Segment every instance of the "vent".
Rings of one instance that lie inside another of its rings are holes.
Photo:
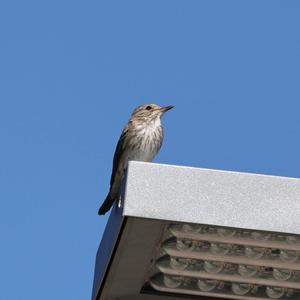
[[[265,300],[276,299],[293,300],[300,299],[300,237],[297,235],[260,231],[193,224],[172,224],[167,227],[151,273],[151,277],[148,282],[154,290],[161,292],[210,297],[215,297],[223,299],[258,300]]]

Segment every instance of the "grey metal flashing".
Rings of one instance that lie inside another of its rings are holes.
[[[122,225],[124,220],[122,215],[122,211],[116,206],[114,206],[111,212],[109,219],[102,237],[100,245],[97,252],[96,258],[96,262],[95,266],[93,288],[92,295],[92,299],[97,299],[97,296],[103,287],[103,284],[105,280],[105,277],[109,268],[109,265],[111,261],[113,252],[117,242]]]
[[[115,205],[112,211],[97,253],[92,300],[99,300],[175,300],[190,299],[190,296],[163,293],[144,294],[142,289],[149,278],[147,271],[151,265],[154,251],[159,245],[159,241],[164,227],[168,221],[234,227],[249,229],[300,234],[300,179],[204,169],[138,162],[130,162],[122,190],[122,208]],[[201,299],[217,299],[215,298],[201,297]]]
[[[183,222],[208,224],[233,227],[300,234],[300,179],[244,173],[157,164],[133,161],[129,163],[126,185],[124,210],[123,214],[127,216]]]

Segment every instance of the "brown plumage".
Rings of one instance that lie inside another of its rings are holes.
[[[112,173],[110,183],[110,189],[108,194],[98,212],[99,215],[103,215],[110,209],[114,202],[118,199],[121,182],[129,160],[146,161],[152,161],[155,156],[158,152],[162,144],[163,138],[163,129],[160,118],[167,111],[174,107],[171,106],[162,107],[156,104],[147,104],[138,107],[134,110],[129,120],[127,125],[123,130],[118,142],[114,155]]]

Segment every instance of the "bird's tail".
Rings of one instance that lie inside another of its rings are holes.
[[[110,209],[114,202],[114,200],[111,196],[109,192],[106,198],[101,206],[98,211],[99,216],[100,215],[103,215]]]

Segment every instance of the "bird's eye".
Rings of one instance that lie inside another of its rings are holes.
[[[151,106],[147,106],[146,109],[147,110],[151,110],[153,108]]]

